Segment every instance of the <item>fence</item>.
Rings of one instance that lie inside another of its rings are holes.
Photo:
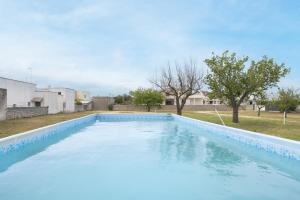
[[[48,113],[48,107],[11,107],[6,109],[6,119],[14,119],[21,118],[32,117],[36,116],[47,115]]]
[[[232,108],[226,105],[185,105],[183,111],[215,111],[216,108],[219,111],[231,111],[232,109]],[[126,105],[114,105],[113,108],[114,111],[147,111],[145,106]],[[175,112],[176,110],[176,106],[174,105],[163,105],[159,107],[154,107],[150,110],[152,111],[156,111],[155,110],[159,111],[170,112]],[[241,110],[245,110],[245,107],[243,106],[240,107]]]
[[[114,103],[114,99],[111,97],[93,97],[92,102],[93,102],[92,105],[92,109],[95,110],[108,110],[108,107],[109,105]]]

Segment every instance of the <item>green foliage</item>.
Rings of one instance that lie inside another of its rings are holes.
[[[111,111],[113,111],[113,104],[109,104],[108,106],[108,110]]]
[[[130,95],[124,94],[123,95],[119,95],[115,97],[114,96],[114,100],[115,104],[131,104],[132,100],[132,97]]]
[[[276,86],[280,79],[280,78],[285,76],[290,70],[283,64],[277,64],[274,60],[264,56],[261,60],[257,61],[251,61],[250,65],[246,70],[246,64],[248,61],[248,57],[238,58],[234,52],[230,54],[227,50],[220,56],[213,54],[212,58],[204,60],[211,72],[206,76],[206,82],[211,90],[210,97],[213,98],[218,98],[223,100],[233,107],[234,111],[233,120],[234,122],[238,122],[238,108],[243,101],[248,98],[255,93],[262,93],[271,87]]]
[[[265,106],[270,104],[269,98],[268,100],[266,93],[264,92],[266,91],[259,91],[255,93],[254,92],[253,96],[255,100],[258,111],[257,115],[260,116],[261,109],[265,107]]]
[[[253,94],[254,100],[255,98],[256,105],[259,105],[264,106],[270,104],[270,100],[268,99],[266,94],[265,91],[259,91],[261,92],[257,92]]]
[[[82,105],[82,103],[79,99],[75,99],[75,104],[78,105]]]
[[[278,99],[276,100],[275,101],[279,108],[281,112],[287,111],[286,112],[290,111],[294,111],[300,103],[300,95],[293,89],[289,88],[287,89],[280,89],[278,93]]]
[[[136,105],[144,105],[147,107],[147,111],[149,112],[153,106],[159,106],[163,102],[164,98],[161,92],[158,91],[153,89],[146,89],[140,88],[135,91],[131,92],[131,93],[133,97],[133,103]]]

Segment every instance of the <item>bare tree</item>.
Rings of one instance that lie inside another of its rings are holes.
[[[162,69],[160,76],[159,76],[154,79],[150,81],[156,87],[160,89],[165,95],[170,96],[174,96],[176,104],[177,112],[178,115],[182,115],[182,111],[185,105],[187,98],[197,93],[201,90],[204,80],[204,74],[199,71],[196,63],[191,59],[183,64],[175,62],[173,67],[169,62],[166,67]]]

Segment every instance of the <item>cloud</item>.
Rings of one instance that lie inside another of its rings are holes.
[[[300,49],[296,44],[290,41],[297,41],[296,36],[300,29],[292,25],[292,21],[297,25],[293,12],[282,13],[277,10],[281,6],[266,0],[258,2],[229,0],[220,2],[212,0],[199,3],[198,1],[182,2],[151,1],[151,3],[136,1],[68,1],[58,2],[53,0],[45,2],[31,1],[26,2],[0,1],[0,75],[25,80],[31,75],[27,67],[32,67],[32,76],[41,86],[62,84],[74,88],[97,91],[104,91],[105,94],[109,93],[124,92],[142,86],[146,87],[150,86],[147,80],[162,66],[169,60],[176,60],[181,61],[190,57],[195,59],[203,66],[201,62],[213,51],[218,53],[228,49],[243,55],[248,55],[255,58],[265,54],[271,54],[283,62],[288,61],[290,65],[298,65],[297,53]],[[282,46],[290,49],[291,54],[283,50]],[[293,38],[281,37],[288,34]]]

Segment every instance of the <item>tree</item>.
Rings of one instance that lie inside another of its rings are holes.
[[[170,96],[174,96],[175,98],[177,113],[178,115],[182,115],[182,111],[186,102],[187,98],[197,93],[201,90],[204,80],[203,74],[198,71],[196,63],[192,60],[189,61],[183,64],[184,65],[175,62],[173,67],[169,62],[166,67],[162,69],[160,76],[150,81],[156,87],[160,89],[165,95]]]
[[[160,106],[163,101],[164,98],[161,92],[158,91],[153,89],[145,89],[141,88],[134,91],[132,93],[133,99],[133,103],[136,105],[145,105],[147,109],[148,113],[149,111],[150,113],[151,107],[156,106]]]
[[[114,100],[115,104],[130,104],[132,100],[132,97],[130,95],[124,94],[123,95],[119,95],[114,97]]]
[[[300,102],[300,96],[297,92],[297,91],[291,88],[287,88],[289,89],[280,89],[278,93],[278,98],[276,102],[280,110],[280,111],[285,113],[285,118],[287,118],[287,113],[296,109]]]
[[[231,106],[233,110],[232,120],[235,124],[239,122],[238,113],[239,115],[239,107],[244,100],[249,98],[253,93],[260,93],[267,90],[268,88],[276,86],[280,79],[280,78],[285,76],[290,70],[283,64],[277,64],[274,60],[264,56],[261,60],[257,61],[251,61],[250,66],[245,70],[245,66],[248,60],[248,57],[237,58],[235,53],[230,54],[226,51],[220,56],[213,54],[210,59],[206,59],[205,62],[210,69],[210,73],[206,77],[206,81],[211,91],[211,97],[223,99],[226,102]]]
[[[261,92],[263,93],[257,93],[253,94],[254,99],[257,107],[257,112],[258,110],[257,114],[259,118],[260,117],[261,109],[265,107],[269,102],[269,101],[264,91]]]

